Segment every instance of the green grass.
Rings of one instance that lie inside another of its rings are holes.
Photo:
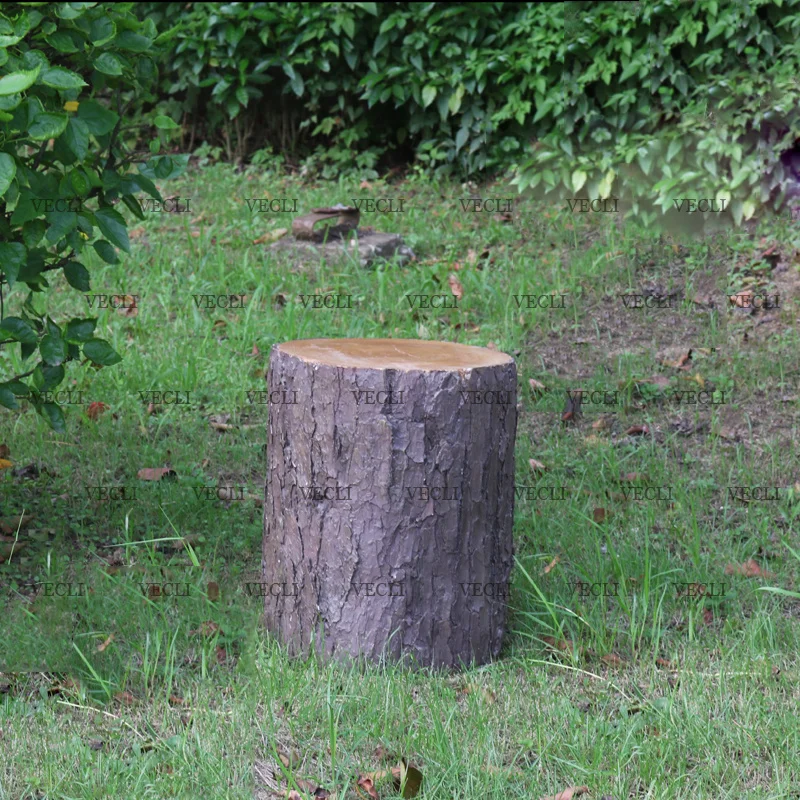
[[[211,165],[167,190],[192,199],[190,214],[149,214],[120,265],[91,264],[92,293],[139,295],[138,316],[99,311],[98,330],[125,358],[116,368],[70,368],[66,386],[110,408],[93,422],[80,405],[67,408],[68,434],[56,436],[31,410],[0,416],[0,438],[16,467],[36,462],[39,477],[21,478],[0,470],[0,516],[35,515],[16,535],[17,553],[0,567],[5,607],[0,653],[0,798],[270,798],[315,783],[342,798],[356,797],[356,779],[407,760],[424,774],[423,797],[471,800],[552,795],[569,786],[588,785],[594,798],[800,798],[798,730],[798,534],[800,479],[796,449],[800,380],[796,296],[800,239],[784,220],[771,221],[761,232],[684,240],[611,224],[605,215],[575,215],[528,203],[510,224],[496,215],[464,213],[458,201],[472,189],[414,178],[397,185],[322,184]],[[262,600],[247,589],[260,570],[261,508],[255,499],[220,501],[215,488],[230,485],[257,497],[263,493],[267,406],[249,402],[247,392],[262,390],[270,346],[296,338],[352,336],[439,339],[495,347],[516,356],[518,373],[517,487],[556,487],[566,499],[531,501],[521,489],[515,512],[516,557],[507,643],[498,662],[459,674],[412,672],[387,665],[337,666],[289,658],[261,629]],[[297,197],[302,211],[360,196],[405,197],[410,211],[363,221],[403,235],[418,257],[406,267],[304,264],[277,257],[256,239],[288,219],[247,211],[246,197]],[[749,316],[731,312],[726,297],[751,279],[782,295],[782,308]],[[566,389],[620,392],[614,406],[587,406],[576,425],[561,424]],[[90,315],[85,299],[57,278],[48,305],[54,319]],[[464,287],[458,310],[411,310],[406,294],[449,294],[451,273]],[[672,309],[627,309],[619,295],[656,288],[677,298]],[[192,402],[149,415],[138,393],[150,390],[189,391]],[[296,296],[323,291],[352,295],[353,310],[304,308]],[[675,403],[674,392],[702,388],[727,394],[725,405],[694,406]],[[193,294],[246,295],[245,308],[208,310],[195,306]],[[513,295],[566,294],[565,308],[519,308]],[[778,487],[776,500],[741,502],[728,489],[737,486]],[[49,597],[31,586],[44,581],[83,584],[78,597]],[[717,597],[678,597],[676,582],[726,585]],[[580,597],[575,581],[616,583],[615,597]],[[765,271],[760,236],[779,242],[783,264]],[[126,486],[126,496],[113,504],[90,497],[86,487]],[[167,581],[182,585],[181,596],[152,597],[142,585]],[[167,466],[177,477],[152,483],[137,479],[137,470]],[[632,487],[660,487],[667,500],[632,500]],[[3,373],[21,372],[16,349],[0,351]],[[770,576],[730,574],[751,558]],[[481,188],[481,196],[514,197],[506,185]],[[692,348],[689,369],[664,366]],[[379,783],[380,798],[399,797],[388,778]],[[221,414],[236,429],[219,431],[208,422]],[[9,310],[25,298],[18,289],[5,300]],[[650,435],[626,435],[630,427],[647,425]],[[528,389],[532,377],[547,386],[543,394]],[[532,473],[529,458],[545,464],[545,474]],[[712,298],[714,307],[691,301],[697,294]],[[658,374],[668,385],[641,382]]]

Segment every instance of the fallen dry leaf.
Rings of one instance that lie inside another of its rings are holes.
[[[543,574],[548,574],[560,561],[560,557],[556,555],[552,560],[543,570]]]
[[[215,582],[209,582],[207,588],[207,595],[210,601],[215,602],[219,597],[220,593],[219,584]]]
[[[570,787],[555,795],[541,798],[541,800],[570,800],[574,797],[587,793],[589,790],[587,786],[582,786],[578,787]]]
[[[601,657],[601,661],[607,665],[613,667],[620,667],[625,664],[624,660],[615,654],[613,653],[609,653]]]
[[[10,456],[10,451],[9,447],[5,444],[0,444],[0,459],[6,459]]]
[[[7,469],[13,467],[13,463],[9,460],[4,458],[0,458],[0,469]]]
[[[143,468],[138,471],[137,476],[140,480],[154,481],[158,481],[165,477],[172,478],[177,477],[177,473],[169,467],[163,467],[159,468]]]
[[[673,664],[669,660],[658,657],[655,661],[656,665],[665,669],[674,670],[675,668]]]
[[[136,301],[136,296],[124,295],[122,305],[117,308],[117,313],[126,317],[134,317],[138,315],[139,311]]]
[[[280,228],[264,234],[253,241],[254,245],[264,244],[274,242],[286,235],[288,233],[288,229],[284,228]]]
[[[114,698],[118,700],[121,704],[129,706],[135,704],[136,698],[128,691],[123,691],[114,694]]]
[[[107,410],[108,410],[109,406],[102,402],[91,402],[86,411],[86,415],[91,421],[96,421],[100,415]]]
[[[407,799],[416,797],[420,792],[423,779],[422,773],[414,767],[406,764],[404,759],[399,766],[392,768],[391,772],[393,778],[394,788],[396,792],[402,791],[402,797]]]
[[[755,293],[750,289],[746,289],[729,296],[729,302],[739,308],[752,308],[751,300]]]
[[[103,652],[114,639],[115,635],[112,633],[106,638],[104,642],[96,647],[97,652]]]
[[[212,621],[203,621],[199,629],[189,631],[189,635],[193,635],[198,634],[206,637],[210,637],[220,630],[220,626],[216,623]]]
[[[538,393],[544,393],[546,390],[546,385],[535,379],[529,379],[529,385],[534,395]]]
[[[610,512],[606,509],[602,507],[598,507],[593,509],[593,519],[595,523],[599,524],[603,522],[610,516]]]
[[[373,779],[367,776],[360,776],[357,781],[356,790],[360,796],[366,796],[375,800],[379,800],[379,796],[374,787],[374,783]]]
[[[725,574],[728,575],[738,574],[747,577],[762,577],[767,578],[774,577],[773,573],[763,569],[752,559],[749,560],[739,565],[729,564],[725,567]]]
[[[649,435],[650,433],[649,429],[647,425],[633,425],[626,431],[626,435],[632,436]]]
[[[448,280],[448,284],[452,293],[456,298],[458,300],[462,299],[464,294],[463,286],[454,274],[450,274]]]
[[[529,464],[531,471],[535,474],[541,474],[547,471],[547,467],[543,463],[535,459],[529,459]]]

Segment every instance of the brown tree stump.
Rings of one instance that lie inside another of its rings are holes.
[[[513,562],[514,444],[516,428],[516,367],[512,357],[488,349],[451,343],[388,339],[317,339],[287,342],[272,347],[268,379],[270,405],[262,569],[266,626],[295,654],[307,654],[311,648],[324,657],[407,660],[420,666],[447,667],[484,663],[499,654],[505,629],[508,584]]]

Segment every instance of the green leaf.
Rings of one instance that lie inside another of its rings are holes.
[[[18,242],[14,242],[10,243],[0,242],[0,272],[4,273],[10,288],[16,280],[20,270],[26,259],[27,254],[25,246]]]
[[[102,17],[92,21],[90,28],[89,38],[97,48],[111,41],[116,34],[116,27],[114,22],[108,17]]]
[[[47,334],[41,341],[39,348],[42,359],[47,364],[53,366],[58,366],[67,358],[67,344],[63,339]]]
[[[87,341],[91,339],[96,325],[96,319],[73,319],[67,325],[64,334],[65,341],[72,343],[78,343]]]
[[[673,159],[680,151],[682,147],[682,140],[678,137],[673,139],[668,148],[666,156],[666,162],[670,163]]]
[[[70,286],[81,291],[90,291],[90,278],[89,273],[85,266],[76,261],[69,261],[64,266],[64,274],[66,279]]]
[[[126,226],[124,218],[116,211],[113,208],[103,207],[94,212],[95,220],[103,235],[114,245],[127,253],[130,253],[130,245]]]
[[[134,52],[144,53],[151,49],[153,43],[151,39],[145,36],[128,31],[123,31],[116,38],[114,44],[117,48]]]
[[[0,153],[0,197],[4,196],[9,188],[16,174],[16,165],[12,156],[7,153]]]
[[[105,74],[112,76],[119,76],[123,74],[122,65],[118,57],[112,53],[105,52],[92,62],[95,69]]]
[[[34,344],[38,339],[36,332],[29,323],[20,318],[11,316],[3,318],[0,322],[0,332],[9,336],[15,340],[21,342],[28,344]]]
[[[83,352],[84,356],[93,362],[105,366],[111,366],[118,363],[122,360],[118,353],[117,354],[107,341],[94,338],[87,341],[83,347]]]
[[[13,410],[20,408],[13,393],[5,384],[0,384],[0,405]]]
[[[40,66],[30,71],[19,71],[6,75],[0,79],[0,96],[6,96],[15,94],[27,90],[36,80],[40,71]]]
[[[575,193],[577,193],[584,185],[588,178],[588,174],[580,170],[575,170],[572,174],[571,181],[572,179],[572,186]]]
[[[59,114],[46,112],[42,114],[37,114],[33,124],[28,127],[28,134],[30,138],[36,141],[44,141],[58,137],[66,130],[69,120],[68,114]]]
[[[47,227],[47,223],[42,219],[35,219],[27,221],[23,226],[23,239],[26,247],[30,249],[34,248],[40,242],[46,231]],[[1,256],[0,261],[2,261]]]
[[[165,130],[175,129],[179,129],[180,127],[177,123],[170,118],[166,116],[162,115],[157,115],[154,120],[154,124],[157,128]]]
[[[96,136],[101,136],[110,133],[114,128],[119,118],[117,114],[107,109],[95,101],[91,100],[81,102],[77,114],[77,118],[87,125],[88,132]]]
[[[430,85],[428,85],[423,88],[422,92],[423,108],[426,108],[432,104],[435,99],[437,95],[437,87]]]
[[[87,124],[82,120],[70,116],[67,127],[62,136],[63,140],[67,147],[79,161],[83,161],[88,151],[89,141],[89,130]]]
[[[751,173],[749,166],[743,164],[737,171],[733,178],[729,188],[732,191],[739,187]]]
[[[66,433],[66,428],[64,415],[62,410],[57,404],[51,403],[44,403],[37,410],[48,422],[51,428],[58,433]]]
[[[119,261],[115,250],[106,240],[99,240],[93,243],[93,247],[102,260],[109,264],[117,264]]]
[[[62,67],[51,67],[44,72],[39,81],[49,87],[61,90],[79,89],[84,86],[88,85],[78,74],[66,69]]]

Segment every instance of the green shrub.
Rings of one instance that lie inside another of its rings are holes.
[[[552,127],[522,163],[515,181],[520,188],[557,196],[620,197],[632,200],[632,212],[647,223],[653,221],[679,198],[725,198],[737,225],[751,217],[762,202],[780,203],[779,186],[784,174],[778,163],[780,153],[800,137],[800,50],[797,44],[800,23],[799,0],[709,0],[634,3],[561,3],[566,35],[558,57],[565,62],[561,90],[552,94],[554,114]]]
[[[165,27],[181,24],[171,48],[162,55],[161,91],[174,103],[164,107],[184,116],[190,141],[199,136],[226,147],[228,158],[239,158],[266,145],[295,158],[312,151],[326,178],[349,168],[369,172],[384,154],[398,152],[440,171],[455,170],[464,174],[501,169],[522,156],[527,141],[553,127],[555,109],[549,91],[558,86],[562,72],[554,57],[563,39],[558,4],[519,3],[287,3],[246,2],[225,4],[139,3],[137,12]]]
[[[66,429],[61,407],[47,394],[65,379],[65,364],[82,358],[98,368],[120,362],[120,357],[105,340],[94,337],[96,319],[71,319],[61,326],[42,310],[42,294],[55,278],[84,293],[90,289],[90,276],[82,258],[90,248],[106,263],[117,263],[117,249],[129,251],[126,221],[115,206],[120,201],[139,218],[144,218],[135,194],[143,191],[160,200],[153,178],[166,179],[180,172],[186,159],[157,156],[134,172],[121,135],[123,119],[157,77],[157,67],[152,57],[158,40],[154,22],[139,22],[126,3],[99,6],[93,3],[5,3],[0,14],[0,308],[0,347],[19,346],[19,359],[5,359],[3,369],[12,366],[12,376],[0,374],[0,405],[13,410],[24,397],[58,432]],[[27,296],[15,293],[5,300],[6,292],[26,284]],[[12,298],[19,305],[10,315],[9,302]],[[166,117],[155,124],[174,127]]]

